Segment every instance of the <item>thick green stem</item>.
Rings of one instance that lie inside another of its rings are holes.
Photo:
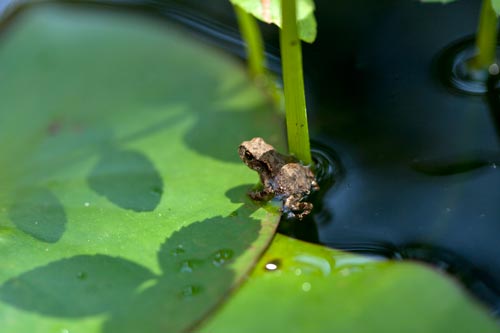
[[[478,29],[476,41],[476,47],[478,53],[471,63],[473,69],[480,70],[485,70],[492,64],[496,62],[496,52],[498,25],[498,18],[492,6],[491,0],[483,0]]]
[[[236,5],[234,7],[240,31],[242,38],[246,45],[249,69],[250,73],[254,78],[265,75],[266,72],[265,67],[265,56],[263,42],[256,19],[250,14]]]
[[[309,139],[303,76],[301,44],[298,36],[296,12],[296,0],[282,0],[282,28],[280,32],[280,42],[284,89],[286,118],[288,138],[289,152],[306,164],[311,164],[312,162]]]

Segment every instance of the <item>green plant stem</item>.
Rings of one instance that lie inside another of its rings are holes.
[[[250,14],[235,4],[234,7],[240,31],[244,43],[245,41],[248,60],[249,70],[252,77],[255,78],[266,74],[265,63],[265,56],[263,42],[256,19]]]
[[[498,25],[498,18],[492,6],[491,0],[483,0],[476,41],[477,54],[471,64],[473,69],[480,70],[488,69],[488,67],[496,61],[496,52]]]
[[[281,108],[282,104],[282,94],[276,85],[276,81],[272,74],[267,70],[263,39],[256,19],[249,13],[235,4],[234,7],[237,19],[241,36],[246,46],[246,50],[248,61],[248,66],[250,75],[257,85],[264,89],[269,95],[276,108]]]
[[[282,28],[280,32],[280,44],[282,64],[287,129],[289,150],[292,155],[294,155],[305,164],[311,164],[312,162],[309,139],[303,76],[301,44],[298,35],[296,13],[296,0],[282,0]]]

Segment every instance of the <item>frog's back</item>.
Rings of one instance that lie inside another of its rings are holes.
[[[293,194],[297,194],[304,195],[310,193],[312,184],[314,182],[315,178],[313,174],[309,168],[305,167],[299,163],[290,163],[283,166],[278,174],[275,179],[275,191],[276,195],[281,196],[289,196]]]

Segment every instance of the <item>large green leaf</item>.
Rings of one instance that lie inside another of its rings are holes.
[[[234,5],[238,6],[258,19],[269,24],[274,24],[280,27],[282,22],[281,15],[281,0],[230,0]],[[313,0],[297,0],[297,17],[299,38],[304,41],[311,43],[315,40],[317,32],[317,25],[314,15],[315,5]]]
[[[77,333],[106,332],[175,332],[191,327],[213,309],[250,269],[271,238],[280,216],[272,208],[255,206],[247,197],[246,192],[259,178],[239,161],[236,150],[240,141],[259,135],[283,148],[281,119],[274,115],[263,95],[248,81],[243,69],[230,58],[194,41],[164,22],[126,12],[98,10],[92,7],[41,4],[22,11],[3,33],[0,42],[0,271],[0,331],[8,333],[65,332]]]
[[[465,332],[500,332],[497,323],[479,306],[474,302],[452,281],[427,267],[418,264],[376,260],[305,243],[283,236],[277,235],[270,248],[258,264],[247,282],[203,328],[202,332],[335,332],[352,333],[367,332],[373,333],[406,332]]]

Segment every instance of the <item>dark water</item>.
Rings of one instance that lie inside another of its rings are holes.
[[[444,64],[451,61],[457,42],[475,33],[481,1],[459,1],[450,5],[424,4],[411,0],[361,0],[339,1],[316,0],[319,31],[318,39],[313,45],[303,45],[311,131],[317,157],[329,163],[334,180],[327,178],[315,199],[317,212],[312,218],[302,223],[284,220],[279,231],[291,236],[354,252],[380,255],[398,260],[409,259],[424,261],[452,274],[496,313],[500,312],[500,200],[499,94],[496,89],[498,77],[490,78],[491,93],[484,95],[464,94],[449,85],[441,70]],[[232,8],[227,0],[197,1],[132,1],[107,1],[112,5],[123,5],[170,19],[197,33],[198,38],[243,57]],[[277,29],[263,26],[270,54],[279,55]],[[277,56],[270,56],[270,68],[280,71]]]
[[[426,5],[413,1],[388,1],[376,8],[369,9],[357,26],[356,14],[368,1],[350,1],[337,15],[332,7],[319,14],[320,28],[323,20],[332,21],[331,34],[324,32],[315,45],[305,49],[306,71],[310,76],[310,90],[315,99],[312,127],[313,138],[335,149],[344,165],[345,175],[324,197],[324,207],[332,217],[326,221],[318,221],[318,240],[324,244],[353,251],[385,253],[388,257],[417,259],[432,263],[454,274],[498,313],[500,306],[500,252],[497,244],[500,237],[500,166],[499,138],[491,101],[499,97],[462,94],[443,83],[436,68],[449,47],[475,32],[480,5],[480,1],[462,1],[449,5]],[[337,19],[340,14],[354,20]]]

